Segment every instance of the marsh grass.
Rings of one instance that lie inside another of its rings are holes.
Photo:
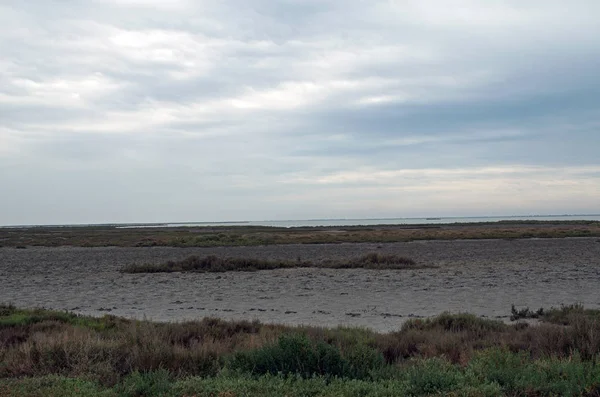
[[[543,322],[535,326],[509,324],[465,314],[445,314],[429,319],[412,319],[396,332],[381,334],[365,329],[347,328],[290,327],[243,321],[233,322],[207,318],[198,321],[179,323],[160,323],[122,319],[112,316],[97,318],[47,310],[27,310],[0,304],[0,378],[10,378],[58,376],[88,380],[109,387],[120,385],[131,376],[138,377],[131,384],[147,382],[142,374],[165,370],[171,380],[197,376],[206,377],[223,376],[228,373],[232,376],[251,376],[250,384],[265,375],[289,375],[308,379],[313,377],[340,378],[368,381],[378,381],[402,376],[398,371],[417,360],[441,359],[445,364],[434,362],[427,364],[454,371],[467,367],[481,354],[495,348],[506,354],[515,354],[528,365],[535,361],[557,365],[571,360],[597,365],[600,348],[600,323],[597,310],[575,308],[568,311],[568,325]],[[412,384],[422,382],[415,372]],[[447,384],[448,380],[438,380],[436,384]]]
[[[330,268],[341,269],[354,268],[377,269],[389,269],[422,268],[426,266],[418,265],[411,259],[395,255],[385,255],[377,253],[370,253],[358,258],[347,260],[328,260],[320,262],[302,261],[265,260],[250,258],[222,258],[212,255],[205,257],[192,256],[180,261],[169,261],[162,264],[132,264],[120,269],[124,273],[195,272],[253,271],[292,268]]]
[[[438,225],[391,225],[332,227],[306,227],[284,228],[256,226],[240,226],[161,228],[119,228],[112,226],[58,227],[0,228],[0,240],[5,247],[48,246],[68,246],[101,247],[105,246],[144,247],[165,246],[188,247],[247,246],[282,244],[310,244],[364,242],[379,243],[424,240],[484,239],[554,238],[575,237],[600,237],[600,222],[590,221],[501,221],[503,222]]]
[[[530,310],[528,307],[517,309],[514,303],[511,307],[511,312],[510,321],[514,321],[522,319],[537,319],[544,316],[544,310],[545,309],[541,308],[535,311]]]
[[[576,304],[564,305],[558,308],[551,308],[550,310],[544,311],[543,320],[550,323],[565,325],[572,325],[581,321],[581,319],[585,319],[589,321],[595,321],[600,322],[600,311],[592,309],[585,309],[583,305],[577,302]]]
[[[574,303],[576,304],[563,305],[558,308],[553,307],[548,310],[541,308],[535,311],[530,310],[528,307],[520,309],[518,309],[512,304],[510,320],[514,321],[522,319],[539,319],[545,322],[550,323],[564,325],[572,325],[577,323],[584,319],[594,321],[600,321],[600,311],[592,309],[585,309],[583,305],[579,303]]]

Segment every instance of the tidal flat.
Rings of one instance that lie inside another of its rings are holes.
[[[265,323],[334,327],[339,325],[365,327],[382,333],[396,330],[409,319],[433,316],[443,312],[468,312],[478,316],[508,321],[511,305],[534,309],[578,302],[589,308],[600,308],[600,243],[597,238],[567,238],[545,239],[523,239],[439,240],[385,243],[295,244],[254,246],[206,247],[54,247],[0,248],[0,302],[31,308],[39,307],[97,316],[108,314],[130,318],[163,321],[178,321],[214,317],[230,320],[258,320]],[[393,269],[348,269],[302,268],[265,270],[253,272],[125,274],[119,270],[133,264],[159,264],[169,261],[180,261],[193,255],[247,258],[277,261],[300,261],[349,260],[373,252],[410,258],[419,268]]]

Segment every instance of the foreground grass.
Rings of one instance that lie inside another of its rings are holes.
[[[511,221],[507,222],[438,225],[394,225],[335,227],[307,227],[285,228],[253,226],[189,227],[169,228],[133,228],[121,229],[114,226],[60,227],[0,228],[0,244],[4,246],[25,248],[29,246],[79,246],[92,247],[111,246],[134,247],[169,246],[178,247],[249,246],[283,244],[307,244],[365,242],[380,243],[425,240],[482,239],[553,238],[574,237],[600,237],[600,222],[588,221]]]
[[[55,376],[9,380],[0,380],[0,393],[6,397],[37,396],[41,397],[86,396],[148,396],[187,396],[226,397],[241,396],[300,397],[311,396],[334,397],[344,396],[348,397],[448,396],[600,396],[600,367],[576,358],[567,361],[554,359],[529,361],[524,355],[498,350],[478,353],[466,367],[455,366],[442,359],[416,360],[385,378],[369,381],[355,379],[329,378],[321,376],[306,378],[296,376],[264,375],[256,377],[241,374],[228,374],[210,378],[193,377],[176,380],[165,370],[145,373],[132,373],[119,384],[113,387],[104,387],[96,382]]]
[[[395,333],[381,334],[364,329],[346,328],[289,327],[248,322],[230,322],[214,319],[183,323],[158,323],[128,320],[111,316],[96,318],[55,311],[19,309],[11,306],[0,306],[0,396],[271,396],[423,396],[434,395],[481,396],[600,396],[600,312],[574,305],[546,311],[540,325],[515,324],[511,325],[466,314],[443,314],[435,318],[409,321]]]
[[[120,269],[125,273],[147,273],[170,272],[213,272],[270,270],[288,268],[333,268],[337,269],[354,268],[379,269],[409,269],[421,268],[413,260],[396,255],[385,255],[377,253],[371,253],[352,260],[326,261],[319,262],[303,261],[284,261],[264,260],[248,258],[221,258],[213,255],[202,258],[195,256],[191,256],[181,261],[171,261],[161,264],[132,264]]]

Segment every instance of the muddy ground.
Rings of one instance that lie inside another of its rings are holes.
[[[365,243],[199,248],[171,248],[167,247],[133,248],[104,247],[100,248],[58,247],[0,248],[0,301],[24,307],[43,307],[96,315],[108,314],[157,320],[183,320],[210,316],[234,319],[256,319],[267,322],[329,326],[344,325],[363,326],[382,331],[397,329],[407,318],[435,315],[445,311],[456,312],[466,311],[482,316],[507,319],[512,304],[534,309],[580,302],[591,308],[600,308],[600,241],[596,238],[566,238],[561,239],[477,240],[434,241],[377,244]],[[421,264],[437,267],[417,270],[311,269],[294,269],[241,273],[217,273],[123,274],[118,271],[122,266],[133,263],[154,263],[182,259],[193,254],[312,261],[353,258],[369,252],[393,253],[409,257]]]

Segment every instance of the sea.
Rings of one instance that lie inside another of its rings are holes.
[[[592,214],[590,215],[541,215],[519,216],[499,216],[493,217],[489,216],[477,217],[436,217],[414,218],[379,218],[357,219],[323,219],[289,220],[244,221],[222,222],[185,222],[117,225],[120,228],[158,227],[162,228],[167,227],[191,227],[214,226],[264,226],[290,228],[295,227],[360,226],[387,225],[410,225],[433,224],[472,223],[510,221],[574,221],[578,220],[589,221],[600,221],[600,214]]]

